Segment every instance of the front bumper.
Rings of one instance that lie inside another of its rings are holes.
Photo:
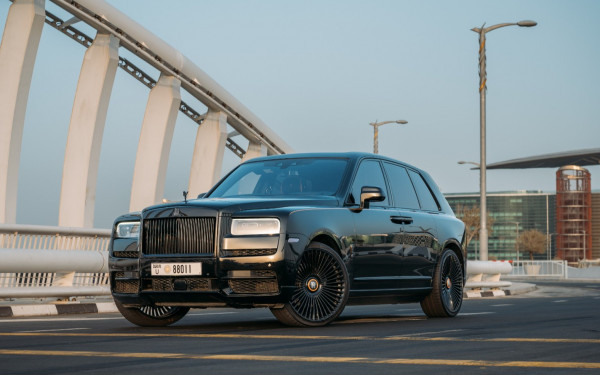
[[[174,256],[138,254],[138,258],[120,258],[113,255],[120,253],[112,251],[109,261],[111,289],[114,299],[126,306],[168,306],[213,307],[225,306],[238,307],[280,307],[289,299],[294,287],[296,259],[305,241],[289,243],[285,235],[279,235],[273,242],[273,237],[266,239],[255,238],[249,241],[225,239],[218,256]],[[193,276],[152,276],[152,264],[161,263],[181,264],[201,262],[202,274]],[[277,242],[277,249],[269,255],[259,255],[261,248]]]

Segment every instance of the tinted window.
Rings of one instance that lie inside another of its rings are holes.
[[[405,168],[394,164],[384,163],[384,167],[388,176],[394,201],[394,207],[414,209],[418,209],[420,208],[418,199],[406,169]]]
[[[388,196],[384,177],[379,162],[374,160],[365,160],[360,165],[355,178],[352,188],[350,201],[357,204],[360,203],[360,193],[363,186],[379,187],[386,198],[383,202],[372,202],[370,206],[388,206]]]
[[[436,211],[440,211],[436,201],[424,180],[422,179],[421,175],[409,169],[409,173],[414,186],[418,196],[421,207],[423,210]]]
[[[252,162],[241,165],[226,178],[208,197],[215,197],[258,196],[273,195],[334,195],[340,186],[347,164],[347,159],[327,158],[302,158],[298,159],[280,159]]]

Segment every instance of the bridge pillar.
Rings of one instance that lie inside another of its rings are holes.
[[[45,0],[15,0],[9,10],[0,47],[0,223],[16,223],[16,209],[19,165],[25,114],[35,60],[45,18]]]
[[[205,119],[202,124],[198,127],[191,168],[189,184],[188,186],[190,198],[195,198],[198,194],[206,192],[219,180],[222,168],[224,152],[228,134],[227,129],[227,117],[224,113],[215,111],[209,110]]]
[[[176,120],[181,99],[180,92],[180,81],[173,77],[161,75],[156,85],[150,92],[142,125],[136,159],[130,201],[130,211],[139,211],[146,207],[160,202],[163,197],[169,154]]]
[[[118,39],[111,35],[98,33],[92,44],[85,53],[79,78],[72,111],[65,153],[59,211],[59,226],[74,227],[92,227],[95,201],[96,185],[99,160],[103,133],[110,96],[118,64]]]
[[[250,141],[248,147],[244,156],[242,159],[242,162],[258,157],[265,156],[267,156],[267,146],[259,142],[256,142]]]

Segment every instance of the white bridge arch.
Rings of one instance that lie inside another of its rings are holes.
[[[116,70],[122,68],[150,89],[140,135],[131,191],[130,210],[137,210],[160,201],[163,195],[167,163],[175,121],[179,110],[198,124],[188,188],[190,196],[203,192],[216,181],[221,170],[225,147],[243,159],[269,154],[291,153],[291,148],[262,121],[197,66],[178,51],[118,10],[101,0],[49,0],[72,15],[72,19],[62,20],[45,9],[46,0],[14,0],[7,17],[0,47],[0,157],[0,224],[14,224],[16,219],[17,185],[24,121],[32,74],[42,30],[45,24],[63,33],[87,48],[80,72],[71,115],[64,161],[58,224],[62,227],[92,227],[99,156],[107,110]],[[125,48],[157,70],[161,77],[155,79],[118,54],[120,48]],[[185,90],[209,109],[205,114],[200,113],[181,100],[180,90]],[[249,141],[245,151],[227,135],[227,124]],[[83,22],[97,31],[94,40],[76,27],[78,22]]]

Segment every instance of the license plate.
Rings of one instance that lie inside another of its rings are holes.
[[[198,262],[193,263],[152,263],[152,276],[175,276],[198,275],[202,275],[202,264]]]

